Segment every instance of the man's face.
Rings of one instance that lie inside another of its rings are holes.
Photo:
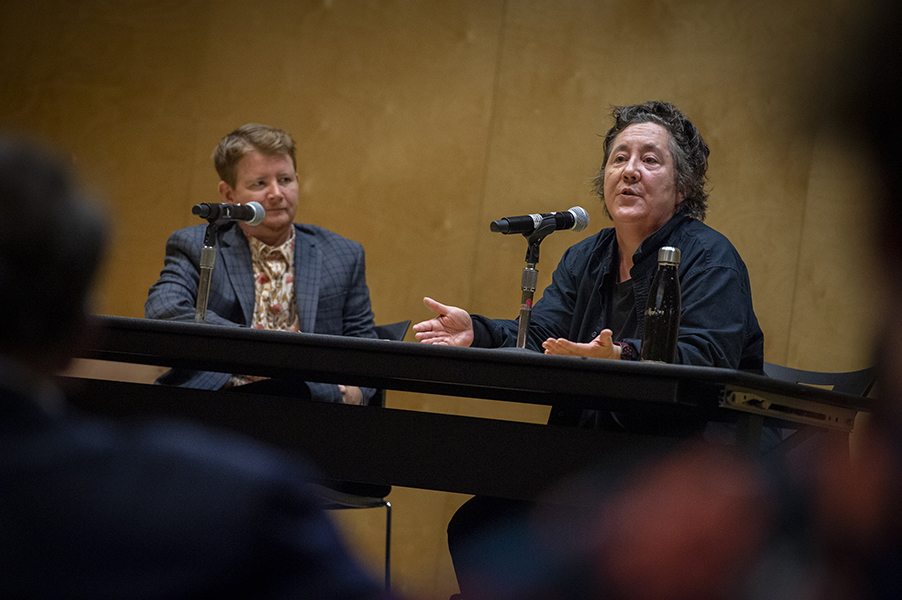
[[[298,185],[297,176],[290,155],[268,155],[253,151],[243,157],[237,164],[236,184],[234,188],[221,181],[219,187],[224,202],[245,204],[249,202],[258,202],[264,207],[266,215],[263,221],[258,225],[252,227],[243,222],[239,224],[246,234],[257,238],[269,245],[279,245],[288,239],[296,215],[298,199]]]
[[[666,223],[674,214],[682,198],[676,191],[674,160],[669,149],[669,132],[662,126],[655,123],[639,123],[628,126],[615,138],[605,169],[604,189],[605,203],[616,227],[632,227],[648,236]]]

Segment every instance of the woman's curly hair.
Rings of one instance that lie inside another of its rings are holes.
[[[605,170],[615,138],[629,126],[638,123],[655,123],[661,125],[670,133],[669,149],[674,159],[675,183],[677,191],[684,199],[677,210],[697,219],[703,221],[706,215],[708,194],[705,189],[709,150],[708,146],[695,126],[684,114],[671,103],[656,101],[651,101],[638,105],[613,108],[615,123],[605,135],[603,164],[594,181],[594,190],[601,200],[606,214],[610,217],[607,207],[604,203],[604,182]]]

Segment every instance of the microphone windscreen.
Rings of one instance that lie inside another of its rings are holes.
[[[255,226],[260,224],[264,220],[265,216],[265,210],[261,204],[257,202],[250,202],[245,205],[252,208],[254,212],[253,218],[246,223],[250,226]]]
[[[574,225],[571,229],[577,232],[584,230],[587,226],[589,222],[589,216],[586,210],[579,206],[575,206],[568,210],[574,217],[575,221]]]

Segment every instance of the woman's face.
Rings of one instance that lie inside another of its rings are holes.
[[[628,126],[615,139],[605,169],[604,192],[605,202],[616,228],[625,227],[635,228],[639,232],[643,232],[646,237],[664,225],[675,213],[679,204],[683,199],[676,189],[674,160],[669,149],[670,134],[664,127],[655,123],[639,123]]]

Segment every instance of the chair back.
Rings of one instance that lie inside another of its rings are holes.
[[[868,395],[876,380],[876,368],[872,367],[850,372],[839,372],[833,373],[801,370],[765,362],[764,367],[765,374],[769,377],[783,381],[827,388],[835,391],[863,397]]]
[[[409,319],[404,321],[382,325],[376,325],[376,329],[377,337],[382,340],[395,341],[403,341],[411,322]],[[370,400],[369,405],[385,407],[386,398],[385,390],[379,389],[376,393]]]
[[[380,339],[395,341],[403,341],[411,322],[410,320],[406,320],[390,324],[382,325],[376,325],[375,330],[376,328],[377,337]]]

